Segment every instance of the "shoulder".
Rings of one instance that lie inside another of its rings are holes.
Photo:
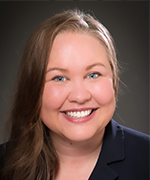
[[[150,138],[148,135],[123,126],[119,124],[112,119],[108,124],[106,127],[101,152],[95,168],[90,180],[102,179],[104,180],[113,179],[124,180],[139,180],[143,179],[148,180],[149,178],[149,146]],[[101,172],[100,169],[104,169]]]
[[[149,154],[149,150],[150,136],[141,132],[123,126],[119,124],[113,120],[112,119],[108,125],[107,134],[107,149],[105,148],[105,158],[110,165],[109,166],[118,174],[120,178],[119,179],[139,180],[143,179],[144,176],[146,180],[150,179],[149,178],[149,161],[150,163]],[[109,156],[109,160],[108,162],[108,158]]]
[[[150,136],[149,135],[133,129],[126,127],[122,125],[121,125],[112,119],[111,121],[112,127],[113,128],[117,130],[121,130],[120,129],[124,132],[126,137],[131,137],[136,138],[147,141],[148,140],[149,142]]]
[[[142,145],[143,149],[142,147],[143,151],[145,147],[147,150],[149,147],[150,140],[150,136],[146,134],[130,128],[123,126],[117,123],[116,121],[112,120],[111,121],[113,130],[114,128],[116,132],[117,131],[121,130],[123,135],[125,145],[131,149],[132,146],[134,151],[135,148],[142,149],[140,148]]]
[[[125,143],[127,142],[125,141],[127,141],[129,145],[136,144],[144,144],[142,145],[146,144],[148,145],[150,141],[150,136],[146,134],[130,128],[124,126],[119,124],[113,120],[112,119],[113,128],[117,129],[115,130],[121,129],[123,131]],[[129,143],[131,142],[132,144]]]
[[[150,136],[141,132],[137,131],[127,127],[120,125],[114,121],[112,122],[114,127],[114,129],[115,127],[117,132],[118,130],[118,129],[122,131],[122,138],[124,142],[124,148],[125,158],[124,163],[129,164],[136,169],[136,166],[138,170],[142,171],[143,168],[143,173],[146,169],[148,171],[149,164],[150,160],[149,156],[150,150],[149,146],[150,144]]]

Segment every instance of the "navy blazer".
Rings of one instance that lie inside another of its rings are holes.
[[[89,176],[89,180],[148,180],[150,179],[149,172],[149,145],[150,139],[148,135],[133,130],[120,125],[113,120],[112,119],[106,127],[104,138],[103,142],[102,149],[95,167],[90,177]],[[2,160],[3,156],[2,155],[2,146],[0,146],[0,164]]]
[[[150,160],[149,155],[149,148],[150,136],[147,135],[120,125],[113,120],[111,120],[107,126],[106,128],[102,149],[99,158],[95,167],[89,179],[90,180],[150,180],[149,171],[149,164]]]

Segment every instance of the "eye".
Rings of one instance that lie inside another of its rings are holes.
[[[101,74],[97,72],[93,73],[92,73],[87,76],[87,78],[92,79],[98,78]]]
[[[62,82],[67,80],[65,77],[61,76],[57,76],[52,79],[53,80],[54,80],[58,82]]]

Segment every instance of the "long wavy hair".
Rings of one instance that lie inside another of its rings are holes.
[[[93,36],[99,39],[106,49],[108,57],[113,73],[113,84],[116,97],[118,93],[118,87],[119,81],[116,54],[112,38],[107,29],[97,20],[90,15],[78,10],[67,10],[53,16],[37,27],[30,37],[26,45],[20,67],[18,78],[18,82],[15,94],[10,117],[8,121],[10,125],[10,133],[7,145],[3,172],[3,179],[8,180],[50,180],[55,179],[59,170],[59,160],[51,139],[49,131],[50,131],[42,122],[40,116],[42,101],[42,97],[45,80],[46,69],[53,41],[58,34],[64,31],[70,31],[80,33],[85,33]]]

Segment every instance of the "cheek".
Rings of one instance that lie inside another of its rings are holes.
[[[42,102],[42,106],[43,108],[47,108],[49,110],[56,110],[60,108],[64,101],[65,97],[66,96],[61,93],[65,91],[62,91],[62,88],[58,87],[60,86],[56,87],[50,84],[45,84],[43,95]]]
[[[115,100],[115,96],[114,92],[113,83],[112,79],[105,78],[104,77],[101,81],[94,86],[93,86],[92,90],[93,88],[93,95],[94,97],[100,105],[104,105]]]

